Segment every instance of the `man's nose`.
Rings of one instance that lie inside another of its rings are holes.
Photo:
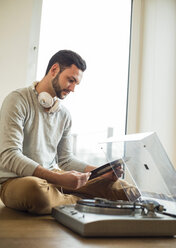
[[[69,90],[73,92],[74,92],[74,90],[76,85],[77,84],[73,83],[69,86]]]

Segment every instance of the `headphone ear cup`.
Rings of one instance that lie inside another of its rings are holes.
[[[43,106],[45,108],[51,108],[53,106],[54,102],[54,100],[50,94],[46,92],[41,92],[38,96],[38,100],[42,107]]]
[[[49,114],[52,113],[59,112],[60,110],[60,106],[58,98],[56,101],[55,99],[54,105],[50,108],[48,112]]]

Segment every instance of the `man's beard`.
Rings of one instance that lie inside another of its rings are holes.
[[[52,81],[52,85],[57,97],[60,99],[62,99],[66,96],[62,96],[62,94],[61,93],[66,90],[62,89],[61,90],[59,79],[59,77],[61,73],[59,71],[58,74],[56,76]]]

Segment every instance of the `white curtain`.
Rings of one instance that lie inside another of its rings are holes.
[[[133,3],[132,30],[131,52],[130,67],[130,73],[129,96],[128,110],[127,133],[143,132],[152,131],[156,131],[170,158],[176,168],[176,83],[176,4],[176,0],[134,0]]]

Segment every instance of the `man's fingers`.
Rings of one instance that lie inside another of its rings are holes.
[[[78,181],[76,189],[77,189],[85,185],[87,182],[91,174],[92,173],[88,172],[86,173],[80,173],[80,175],[78,177]]]
[[[75,171],[71,170],[73,171],[69,171],[62,173],[58,173],[59,178],[58,179],[58,185],[67,189],[72,189],[74,190],[79,188],[85,185],[87,182],[91,174],[91,172],[84,173]]]

